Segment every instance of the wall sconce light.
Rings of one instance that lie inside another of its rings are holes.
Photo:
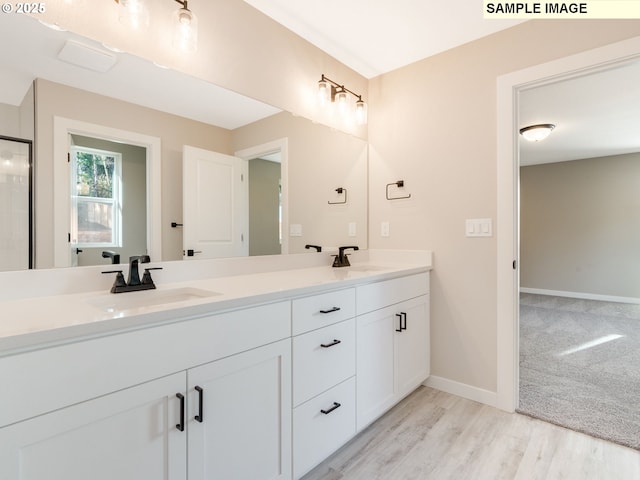
[[[188,52],[195,52],[197,49],[198,25],[198,20],[196,16],[188,7],[188,0],[173,0],[182,6],[174,12],[173,17],[174,30],[172,43],[175,48]],[[114,0],[118,5],[118,16],[120,23],[132,29],[137,30],[146,29],[149,25],[149,12],[144,0]]]
[[[336,104],[340,113],[344,115],[348,114],[350,107],[350,99],[349,94],[356,98],[355,111],[356,122],[360,125],[367,124],[367,104],[362,100],[362,96],[350,90],[328,78],[323,73],[318,84],[318,94],[319,102],[324,105],[332,102]]]
[[[198,20],[196,16],[188,7],[188,0],[174,0],[181,5],[183,6],[174,13],[174,30],[173,45],[174,47],[187,52],[194,52],[197,50]]]
[[[146,29],[149,25],[149,13],[144,0],[114,0],[118,5],[118,16],[120,23],[135,30]]]
[[[553,129],[555,128],[555,124],[535,124],[520,129],[519,132],[525,139],[532,142],[536,142],[544,139],[548,137]]]

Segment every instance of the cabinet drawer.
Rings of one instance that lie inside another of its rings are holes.
[[[418,274],[370,284],[357,287],[356,299],[358,315],[372,311],[429,293],[429,272]]]
[[[292,309],[293,318],[292,329],[293,335],[297,335],[303,333],[345,320],[355,315],[355,290],[352,288],[293,300]]]
[[[293,339],[293,404],[297,405],[343,381],[355,374],[355,318],[298,336]]]
[[[294,409],[293,416],[293,454],[294,478],[299,478],[349,440],[355,433],[355,377],[351,378],[328,391],[314,398]]]

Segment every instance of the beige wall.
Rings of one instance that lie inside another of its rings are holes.
[[[521,167],[521,228],[521,287],[588,294],[640,298],[640,153],[625,155]]]
[[[39,269],[53,266],[53,191],[52,187],[53,169],[53,117],[58,116],[161,138],[162,148],[162,260],[182,259],[182,230],[169,227],[172,221],[180,222],[182,218],[182,148],[185,144],[229,154],[231,150],[231,133],[227,130],[135,105],[39,79],[36,83],[37,108],[36,117],[37,134],[35,175],[36,193],[36,265]]]
[[[432,374],[449,380],[496,392],[497,376],[497,315],[496,230],[501,227],[495,223],[497,207],[496,161],[496,79],[500,75],[610,43],[640,35],[640,21],[553,21],[528,22],[378,77],[370,81],[369,140],[371,144],[370,163],[370,248],[425,248],[434,250],[434,267],[431,286],[432,346]],[[487,217],[494,219],[494,236],[490,238],[465,238],[465,219]],[[384,185],[404,178],[411,200],[391,202],[384,200]],[[389,221],[391,235],[387,239],[380,236],[380,221]]]
[[[284,112],[233,131],[233,145],[235,151],[253,147],[282,138],[288,138],[288,189],[289,223],[302,225],[303,236],[289,237],[289,253],[305,253],[304,244],[318,244],[325,248],[356,244],[365,249],[367,241],[367,143],[361,139],[293,115]],[[340,187],[347,188],[347,203],[343,205],[329,205],[328,201],[337,201],[335,189]],[[356,237],[348,237],[348,225],[351,221],[356,223]]]

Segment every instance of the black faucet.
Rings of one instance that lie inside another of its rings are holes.
[[[113,251],[107,250],[106,251],[102,251],[102,258],[111,258],[111,263],[114,264],[119,264],[120,262],[120,254],[119,254]]]
[[[348,255],[343,252],[347,249],[352,249],[355,251],[359,250],[359,246],[344,246],[339,248],[339,254],[335,256],[334,261],[332,267],[346,267],[350,266],[350,263],[347,256]]]
[[[306,246],[305,244],[305,249],[309,249],[313,248],[314,249],[318,252],[322,252],[322,247],[318,245],[314,245],[308,244]]]
[[[149,263],[151,258],[147,255],[142,255],[138,256],[133,256],[129,258],[129,272],[128,281],[125,281],[122,270],[115,270],[102,272],[103,274],[112,273],[116,273],[116,279],[111,289],[111,293],[120,293],[132,291],[136,291],[154,289],[156,288],[150,273],[151,270],[159,270],[163,267],[145,268],[144,274],[142,280],[140,280],[139,271],[138,267],[140,263]]]

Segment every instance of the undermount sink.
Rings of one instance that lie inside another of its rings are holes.
[[[151,290],[136,292],[131,292],[115,294],[111,294],[97,298],[88,299],[87,303],[107,313],[113,313],[159,305],[167,305],[202,298],[206,298],[219,295],[221,293],[196,288],[187,287],[163,290]]]

